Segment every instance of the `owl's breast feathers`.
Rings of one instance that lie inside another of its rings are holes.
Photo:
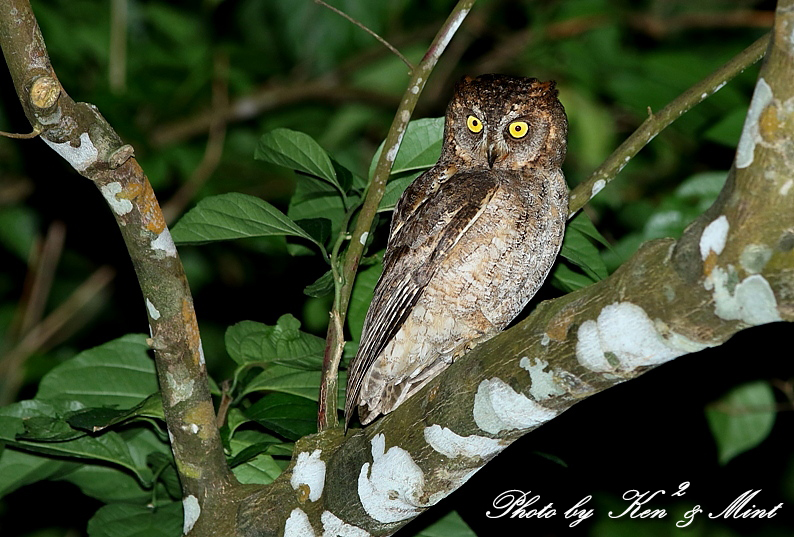
[[[380,414],[390,412],[473,345],[491,337],[504,328],[521,310],[544,280],[559,250],[567,212],[567,188],[560,170],[500,171],[483,169],[455,173],[439,164],[421,176],[408,187],[395,210],[382,275],[375,288],[373,300],[366,317],[359,349],[350,366],[345,411],[348,424],[357,404],[361,423],[367,424]]]

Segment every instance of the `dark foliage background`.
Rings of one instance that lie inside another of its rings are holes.
[[[383,139],[407,79],[405,65],[357,27],[308,0],[206,0],[202,2],[149,0],[34,0],[33,5],[60,81],[74,99],[95,104],[127,143],[131,143],[162,204],[169,206],[182,185],[193,180],[198,187],[178,212],[211,195],[237,191],[260,197],[285,210],[296,184],[293,171],[253,159],[260,135],[282,126],[307,133],[341,163],[365,177],[373,154]],[[794,462],[790,445],[792,364],[770,342],[781,341],[789,326],[767,326],[742,333],[726,346],[682,358],[639,379],[595,397],[515,444],[440,506],[399,533],[410,536],[454,508],[477,534],[588,535],[788,536],[794,528]],[[572,187],[585,178],[644,118],[758,38],[771,26],[774,2],[750,0],[656,1],[565,0],[535,1],[484,0],[478,3],[442,58],[421,99],[415,117],[441,117],[454,82],[463,75],[499,72],[556,80],[570,120],[569,156],[563,168]],[[44,237],[65,230],[62,253],[50,267],[53,284],[43,303],[43,317],[55,310],[98,268],[109,264],[116,272],[111,284],[95,292],[86,306],[71,311],[65,326],[39,342],[22,367],[23,383],[4,403],[34,397],[41,376],[81,351],[129,333],[147,333],[145,312],[132,268],[110,213],[97,190],[39,141],[0,140],[0,354],[6,354],[21,341],[20,318],[30,299],[31,270],[38,263]],[[646,239],[676,235],[711,202],[729,167],[758,71],[754,66],[657,136],[585,210],[612,246],[599,254],[611,272]],[[285,312],[296,316],[308,332],[324,337],[331,297],[309,298],[302,291],[327,269],[316,255],[290,255],[286,239],[278,237],[179,248],[194,294],[206,357],[213,378],[220,382],[234,372],[222,338],[227,327],[244,319],[273,325]],[[0,498],[0,535],[35,537],[84,535],[88,518],[102,505],[66,482],[42,481]],[[723,464],[703,410],[734,388],[754,380],[772,381],[778,409],[773,429],[759,446]],[[342,2],[334,4],[391,41],[416,62],[453,5],[450,1]],[[496,495],[508,489],[531,490],[562,511],[590,493],[596,515],[572,530],[559,514],[548,520],[489,519],[485,514]],[[772,520],[698,520],[684,531],[673,524],[696,503],[716,513],[749,489],[763,489],[752,503],[763,509],[785,504]],[[631,489],[668,492],[648,506],[671,512],[664,520],[611,519],[606,511],[624,511],[623,493]],[[7,71],[0,70],[0,131],[29,132]],[[226,134],[220,146],[207,145],[209,124],[215,116],[215,131]],[[126,56],[114,49],[111,37],[126,33]],[[124,6],[127,23],[114,22],[110,12]],[[684,497],[670,497],[684,480],[692,483]],[[221,147],[218,160],[199,170],[199,163]],[[220,118],[226,100],[237,116]],[[547,285],[542,299],[562,293]],[[454,535],[437,528],[424,535]],[[383,233],[369,251],[383,247]]]

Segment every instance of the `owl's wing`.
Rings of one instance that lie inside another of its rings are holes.
[[[392,225],[392,230],[384,260],[384,270],[375,288],[373,299],[366,317],[359,349],[349,368],[345,412],[347,425],[357,404],[363,380],[368,370],[403,325],[427,285],[451,250],[482,213],[499,186],[494,174],[483,172],[459,172],[431,193],[418,191],[428,186],[421,176],[407,189],[397,206]]]

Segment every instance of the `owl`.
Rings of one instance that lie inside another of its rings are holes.
[[[439,161],[407,188],[395,207],[380,278],[365,320],[359,349],[349,368],[345,410],[347,427],[357,406],[360,422],[365,426],[380,415],[391,412],[471,348],[499,333],[517,316],[545,280],[561,246],[568,209],[568,190],[561,168],[566,152],[567,119],[553,82],[499,75],[484,75],[459,81],[446,112],[443,145]]]

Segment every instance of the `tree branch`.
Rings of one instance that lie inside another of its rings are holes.
[[[373,221],[404,134],[419,97],[440,56],[474,4],[475,0],[460,0],[437,34],[421,61],[411,73],[410,79],[386,138],[351,237],[351,241],[345,254],[342,269],[335,281],[336,296],[331,315],[334,322],[329,323],[319,400],[318,429],[322,431],[337,425],[336,402],[337,371],[344,343],[343,328],[358,265]]]
[[[71,164],[75,170],[95,183],[110,207],[118,224],[136,271],[147,309],[165,415],[186,503],[211,519],[214,505],[218,503],[225,490],[237,483],[227,467],[217,427],[193,304],[185,274],[151,186],[134,157],[132,147],[124,144],[94,106],[73,101],[61,86],[51,65],[36,19],[27,0],[0,0],[0,42],[25,114],[35,129],[40,129],[42,140]]]
[[[763,323],[794,320],[794,214],[791,210],[794,180],[794,51],[787,29],[794,25],[794,11],[789,12],[790,1],[781,3],[772,43],[756,89],[730,177],[716,203],[687,229],[680,240],[662,239],[646,243],[627,263],[605,280],[559,298],[539,304],[527,319],[463,356],[400,407],[364,429],[346,437],[336,428],[298,441],[291,466],[274,483],[251,496],[241,505],[238,517],[240,534],[246,537],[294,532],[303,535],[321,535],[335,527],[376,536],[390,535],[463,484],[509,444],[588,397],[637,376],[675,358],[724,343],[736,332]]]

